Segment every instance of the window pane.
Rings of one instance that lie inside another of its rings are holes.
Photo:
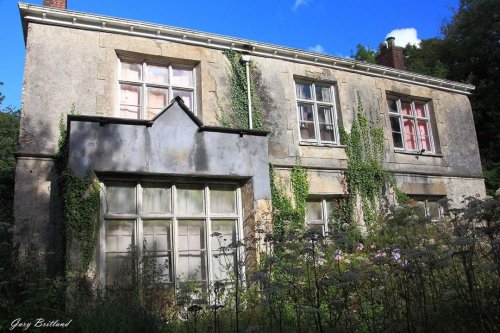
[[[416,139],[416,135],[414,127],[414,123],[412,119],[407,119],[403,118],[403,123],[405,134],[405,141],[406,149],[411,150],[416,150],[417,148]]]
[[[427,117],[426,114],[425,109],[425,105],[420,103],[415,103],[416,116],[417,115],[419,117]]]
[[[314,107],[310,104],[300,104],[299,102],[298,106],[299,110],[299,116],[301,121],[314,121],[313,108]]]
[[[141,87],[137,86],[124,84],[120,84],[120,106],[121,116],[127,118],[135,118],[135,119],[139,118],[139,114],[141,102]]]
[[[401,101],[401,106],[403,115],[411,115],[411,105],[410,103]]]
[[[147,65],[147,82],[149,83],[160,84],[164,85],[168,84],[168,67],[164,66]]]
[[[134,274],[133,258],[127,254],[125,255],[109,253],[106,256],[106,273],[105,275],[106,285],[110,287],[115,286],[131,286]]]
[[[179,248],[177,275],[182,280],[206,280],[206,256],[204,240],[205,234],[204,221],[181,221],[178,222],[178,250]]]
[[[171,211],[171,192],[170,188],[165,188],[143,187],[143,191],[142,210],[143,213],[165,213]]]
[[[183,215],[187,215],[200,214],[204,213],[204,191],[201,189],[177,189],[177,213]]]
[[[296,83],[296,94],[298,99],[306,99],[311,100],[312,98],[311,85],[309,84]]]
[[[177,96],[181,97],[184,103],[188,108],[192,110],[193,102],[193,92],[189,91],[179,90],[174,90],[173,93],[173,97],[177,97]]]
[[[396,100],[390,99],[387,100],[389,111],[389,112],[398,113],[397,103]]]
[[[143,261],[143,269],[161,281],[166,283],[171,281],[171,248],[171,223],[167,220],[143,220],[143,245],[145,250]]]
[[[133,245],[133,231],[134,221],[126,220],[106,220],[105,223],[106,245],[106,252],[122,252],[126,253],[131,250],[131,246]]]
[[[404,148],[403,146],[403,142],[401,133],[393,132],[392,133],[393,140],[394,146],[394,147],[399,148]]]
[[[236,267],[237,253],[235,248],[229,245],[233,244],[237,241],[236,233],[236,221],[232,220],[214,220],[212,223],[212,232],[217,234],[211,237],[212,247],[212,266],[214,278],[217,280],[225,280],[230,278],[230,272]]]
[[[235,243],[237,238],[236,235],[236,220],[212,220],[212,231],[211,242],[213,251],[217,251],[223,248]]]
[[[320,133],[320,137],[322,141],[331,141],[331,142],[335,141],[335,139],[333,125],[320,124],[319,127]]]
[[[178,223],[178,247],[179,251],[189,251],[205,249],[205,224],[204,220],[180,220]]]
[[[322,209],[321,202],[307,202],[306,205],[306,209],[307,211],[306,216],[306,221],[322,220]]]
[[[332,97],[331,90],[330,86],[326,86],[316,85],[316,100],[322,102],[326,102],[330,103],[333,101]]]
[[[122,62],[121,65],[121,80],[132,81],[142,81],[142,64],[136,63],[130,63]]]
[[[316,138],[315,133],[314,123],[312,122],[302,122],[301,121],[300,126],[301,139],[307,140],[308,139],[314,139]]]
[[[147,100],[148,110],[147,119],[151,119],[159,113],[166,107],[167,103],[168,90],[166,89],[147,87]]]
[[[188,87],[192,87],[194,86],[193,81],[194,83],[193,76],[193,71],[190,69],[177,68],[173,68],[172,73],[172,85],[177,86]]]
[[[427,151],[431,151],[430,139],[428,133],[428,124],[425,120],[420,120],[416,123],[418,124],[418,128],[419,136],[421,144],[421,148],[425,149]]]
[[[439,218],[441,214],[440,213],[440,208],[438,202],[428,200],[427,203],[427,215],[433,218]]]
[[[397,148],[404,148],[403,146],[403,142],[401,132],[400,117],[396,116],[394,117],[390,117],[390,120],[392,132],[394,146]]]
[[[143,236],[144,248],[148,251],[156,251],[165,252],[171,250],[171,224],[169,220],[143,220]]]
[[[210,192],[210,209],[212,213],[222,213],[227,214],[232,213],[236,213],[236,194],[234,190],[230,189],[212,189]]]
[[[320,106],[318,106],[318,112],[319,122],[322,123],[333,124],[333,112],[332,107]]]
[[[312,231],[320,235],[324,235],[325,233],[325,228],[324,224],[307,224],[307,228]]]
[[[107,213],[129,213],[133,214],[136,213],[136,203],[135,186],[129,185],[131,186],[107,186],[106,191],[106,195]]]

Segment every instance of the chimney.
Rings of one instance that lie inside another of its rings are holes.
[[[406,69],[404,63],[403,48],[395,45],[395,37],[389,37],[386,39],[387,45],[384,43],[381,44],[376,59],[377,64],[385,66],[392,67],[398,69]]]
[[[43,0],[43,6],[51,7],[56,8],[63,9],[67,9],[67,0]]]

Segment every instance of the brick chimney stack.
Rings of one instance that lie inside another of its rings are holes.
[[[67,9],[67,0],[43,0],[43,6],[52,7],[62,9]]]
[[[387,44],[383,43],[381,45],[378,53],[376,59],[377,64],[403,70],[407,68],[405,68],[403,52],[403,48],[395,45],[395,37],[388,37],[386,40]]]

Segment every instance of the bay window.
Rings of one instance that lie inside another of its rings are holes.
[[[328,84],[309,82],[295,82],[296,91],[297,107],[299,123],[300,137],[301,141],[322,144],[334,144],[338,143],[338,139],[337,118],[335,106],[333,86]]]
[[[164,109],[174,97],[180,96],[185,104],[191,111],[195,112],[195,95],[196,91],[195,82],[195,68],[172,64],[158,64],[144,61],[140,62],[122,59],[119,63],[119,116],[124,118],[141,119],[151,119]]]
[[[232,271],[238,263],[240,254],[236,242],[242,238],[240,196],[240,189],[234,186],[221,184],[133,183],[108,182],[103,185],[105,189],[103,206],[104,212],[100,238],[100,281],[105,286],[122,285],[126,286],[133,283],[144,257],[154,264],[155,271],[159,273],[161,282],[172,286],[183,282],[192,281],[204,286],[217,281],[228,283]]]
[[[430,112],[428,103],[420,101],[395,97],[388,97],[387,100],[392,136],[395,149],[398,150],[414,152],[434,152],[434,145],[432,137],[430,122]]]

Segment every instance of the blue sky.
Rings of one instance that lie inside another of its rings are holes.
[[[348,58],[358,43],[375,48],[385,39],[387,35],[397,29],[407,29],[392,33],[396,35],[396,43],[440,36],[440,26],[452,16],[452,8],[458,8],[458,0],[349,0],[258,0],[248,1],[226,0],[133,0],[68,0],[68,9],[73,10],[187,28],[295,48],[314,51]],[[0,38],[2,42],[2,49],[0,53],[0,81],[5,82],[0,90],[6,97],[2,106],[12,105],[18,108],[21,104],[21,97],[25,49],[17,2],[13,0],[0,0]],[[43,0],[34,0],[27,2],[40,5]]]

